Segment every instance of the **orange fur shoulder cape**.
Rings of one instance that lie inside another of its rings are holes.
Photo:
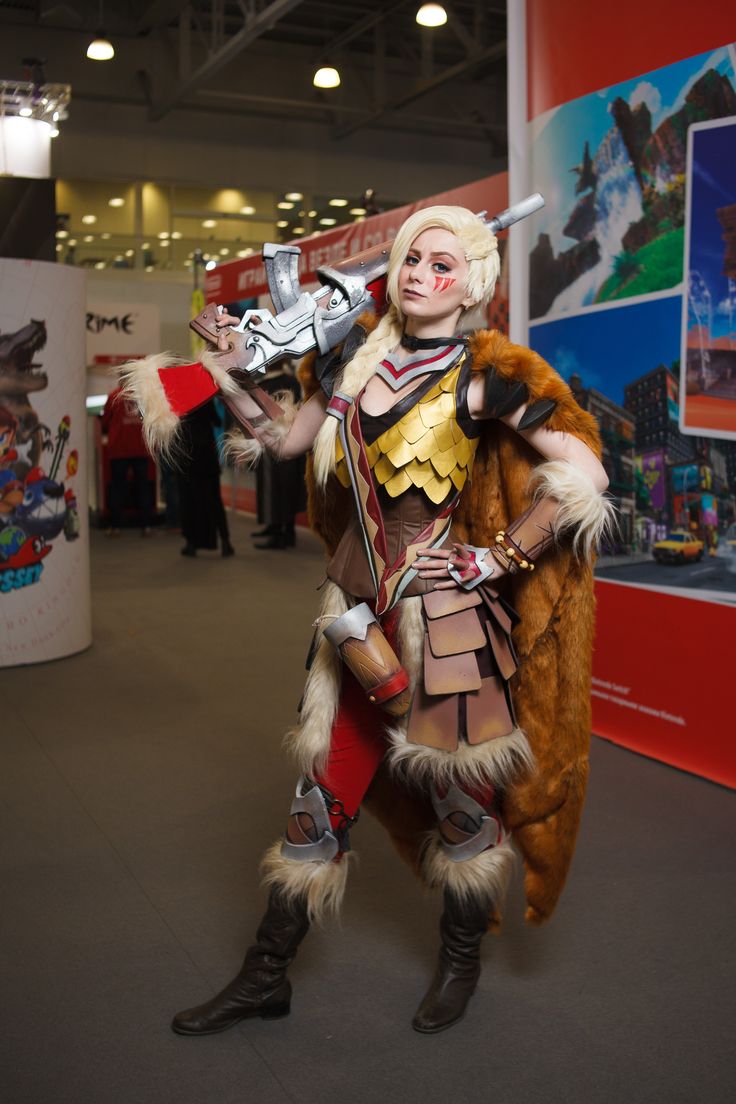
[[[592,565],[577,560],[566,541],[546,553],[534,572],[510,576],[508,597],[522,619],[513,636],[521,664],[511,686],[518,722],[526,732],[537,762],[537,771],[508,788],[504,796],[504,818],[525,863],[526,920],[539,923],[550,916],[562,891],[574,850],[587,782],[591,717],[590,689],[594,610]],[[496,534],[529,506],[528,480],[539,457],[520,436],[499,421],[491,421],[481,440],[470,481],[464,489],[453,524],[464,539],[478,546],[490,546]],[[566,383],[537,353],[513,343],[498,331],[477,331],[469,340],[473,372],[484,372],[493,366],[502,377],[523,381],[529,389],[529,402],[552,398],[558,403],[546,425],[580,438],[600,457],[600,440],[596,419],[579,407]],[[419,854],[427,831],[435,823],[428,797],[402,785],[401,780],[382,767],[368,792],[364,805],[383,823],[402,857],[420,874]],[[333,476],[324,490],[317,489],[309,463],[307,479],[310,523],[332,553],[353,507],[348,493]],[[299,375],[307,397],[318,389],[311,356],[302,363]],[[371,315],[358,320],[368,330],[376,324]]]

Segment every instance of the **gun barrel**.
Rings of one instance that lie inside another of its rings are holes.
[[[494,233],[498,233],[535,212],[545,205],[544,197],[539,193],[534,193],[488,220],[487,224]]]

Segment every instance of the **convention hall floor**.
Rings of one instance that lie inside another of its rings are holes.
[[[249,1021],[220,1036],[180,1038],[168,1030],[172,1012],[206,998],[235,972],[263,905],[255,868],[264,849],[281,831],[296,777],[280,750],[280,735],[293,719],[323,560],[316,541],[301,535],[296,553],[255,553],[250,547],[251,521],[237,518],[232,529],[237,557],[182,559],[177,538],[125,535],[115,542],[93,533],[94,646],[82,655],[46,666],[0,671],[1,735],[2,1012],[0,1096],[5,1104],[447,1104],[725,1103],[734,1099],[734,795],[724,789],[594,740],[592,781],[577,856],[565,896],[552,922],[539,931],[523,928],[518,878],[503,936],[486,938],[483,980],[464,1023],[436,1037],[416,1035],[408,1024],[434,965],[438,902],[423,894],[367,816],[353,833],[361,864],[352,873],[343,921],[310,935],[292,971],[296,994],[291,1017],[277,1022]]]

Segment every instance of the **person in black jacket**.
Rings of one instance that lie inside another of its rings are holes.
[[[219,534],[222,557],[233,556],[234,550],[230,541],[228,525],[220,490],[220,467],[213,428],[221,423],[214,402],[210,401],[186,416],[182,421],[181,450],[177,457],[181,523],[185,544],[181,551],[182,555],[194,557],[198,549],[216,549]]]

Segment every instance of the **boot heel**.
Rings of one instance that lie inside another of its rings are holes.
[[[259,1014],[262,1019],[266,1020],[282,1018],[290,1014],[290,1000],[279,1004],[268,1007],[264,1007]]]

